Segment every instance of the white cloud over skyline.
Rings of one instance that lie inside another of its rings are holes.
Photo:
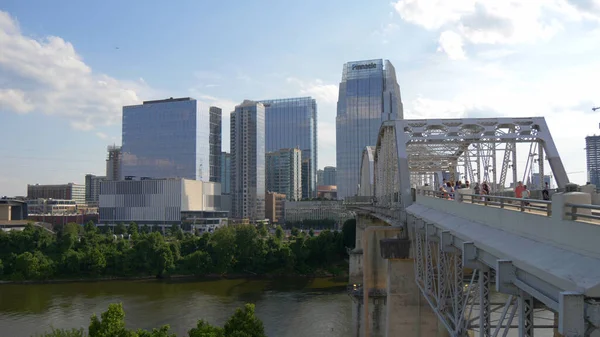
[[[7,112],[27,113],[35,111],[50,115],[67,118],[74,129],[89,131],[97,126],[110,125],[120,122],[122,105],[135,104],[141,102],[140,93],[149,89],[143,81],[122,81],[106,75],[93,72],[76,51],[73,45],[59,37],[49,36],[43,39],[34,39],[23,35],[17,22],[8,13],[0,11],[0,84],[0,112]]]
[[[364,29],[377,47],[366,57],[390,59],[394,63],[401,88],[406,118],[446,118],[512,116],[545,116],[568,172],[585,171],[584,136],[597,131],[600,117],[590,111],[594,104],[600,104],[597,87],[600,60],[596,60],[600,45],[600,1],[537,0],[525,1],[505,0],[399,0],[393,4],[393,15],[386,11],[381,13],[381,23]],[[229,114],[243,98],[256,99],[307,96],[315,98],[318,104],[319,166],[335,165],[335,120],[340,66],[324,72],[307,73],[303,64],[297,69],[278,67],[276,56],[267,69],[278,75],[259,75],[250,68],[212,69],[190,69],[189,76],[197,85],[190,84],[166,94],[135,75],[134,80],[118,79],[119,73],[103,74],[84,61],[84,53],[64,38],[53,36],[33,39],[23,32],[15,19],[5,12],[0,11],[0,112],[21,116],[40,114],[55,117],[72,128],[89,134],[97,140],[115,142],[116,129],[121,121],[121,106],[176,95],[176,91],[197,99],[204,106],[214,105],[223,108],[223,150],[229,148]],[[358,44],[339,51],[346,61],[363,58]],[[424,44],[410,47],[397,41],[409,41],[416,33],[422,34]],[[580,183],[585,181],[585,175],[573,175],[572,179]],[[316,64],[314,60],[307,60],[306,64]],[[153,74],[143,74],[149,80]],[[336,55],[317,55],[330,58]]]

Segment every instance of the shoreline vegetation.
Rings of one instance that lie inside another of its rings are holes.
[[[100,318],[94,314],[90,317],[90,323],[87,333],[84,328],[76,329],[53,329],[49,332],[32,336],[33,337],[177,337],[170,329],[170,325],[164,325],[158,328],[154,328],[150,331],[141,329],[134,330],[130,330],[125,327],[125,313],[121,303],[109,304],[107,311],[101,314]],[[255,316],[255,306],[247,303],[244,307],[236,309],[235,313],[227,320],[222,328],[210,324],[202,319],[198,320],[196,326],[188,330],[187,337],[266,337],[263,322]]]
[[[174,225],[164,235],[134,223],[116,226],[114,233],[101,233],[92,222],[82,227],[76,224],[68,224],[58,227],[54,235],[40,228],[29,225],[22,231],[0,232],[0,284],[30,284],[162,279],[167,280],[185,280],[200,279],[205,280],[250,278],[269,279],[286,277],[317,278],[323,277],[348,278],[348,249],[354,248],[355,236],[355,220],[348,220],[341,231],[322,230],[317,236],[312,230],[307,232],[292,228],[290,236],[286,238],[281,227],[277,226],[273,234],[269,234],[269,228],[264,225],[246,225],[226,226],[200,236],[185,232],[178,226]]]
[[[191,281],[195,280],[202,281],[225,280],[251,279],[262,280],[281,279],[290,277],[311,279],[318,278],[332,278],[341,281],[348,281],[348,273],[344,272],[336,274],[325,272],[316,272],[312,274],[222,274],[190,275],[171,275],[158,278],[155,276],[123,276],[91,278],[77,278],[57,279],[35,280],[0,280],[0,285],[5,284],[30,285],[49,284],[84,283],[123,281],[171,281]]]

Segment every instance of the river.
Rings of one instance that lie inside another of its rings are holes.
[[[159,281],[155,280],[135,281],[88,282],[74,283],[17,285],[9,284],[0,284],[0,331],[2,336],[27,337],[55,328],[88,328],[90,316],[105,311],[110,303],[122,302],[125,310],[127,327],[148,329],[168,323],[178,336],[187,336],[187,331],[193,327],[200,318],[221,326],[236,309],[246,303],[255,303],[258,317],[263,320],[267,336],[288,337],[351,337],[351,300],[345,291],[345,282],[336,282],[329,279],[248,280],[239,279],[211,281]]]

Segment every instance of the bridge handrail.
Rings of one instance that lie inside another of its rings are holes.
[[[519,211],[524,212],[527,210],[535,210],[537,211],[545,209],[547,217],[552,215],[552,202],[547,200],[531,199],[490,195],[478,194],[462,194],[454,191],[454,197],[459,198],[463,201],[467,200],[474,204],[482,204],[485,206],[498,206],[501,208],[505,208],[506,206],[519,208]],[[423,195],[442,198],[449,194],[446,192],[437,191],[432,190],[417,190]],[[506,201],[513,202],[517,205],[507,205]],[[542,205],[544,206],[532,206],[532,204]],[[469,200],[464,197],[470,197],[470,200]]]
[[[565,203],[565,208],[570,208],[570,212],[568,211],[564,214],[571,217],[571,220],[575,221],[579,218],[583,218],[590,219],[600,220],[600,215],[593,214],[593,211],[600,211],[600,205],[581,204],[571,203]],[[587,209],[591,211],[590,214],[584,214],[579,212],[579,209]]]

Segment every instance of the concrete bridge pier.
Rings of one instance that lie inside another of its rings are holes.
[[[445,337],[450,336],[444,325],[440,323],[437,317],[423,298],[418,287],[415,282],[415,271],[414,260],[411,255],[410,240],[401,238],[382,239],[380,243],[382,257],[387,260],[387,315],[386,336]]]

